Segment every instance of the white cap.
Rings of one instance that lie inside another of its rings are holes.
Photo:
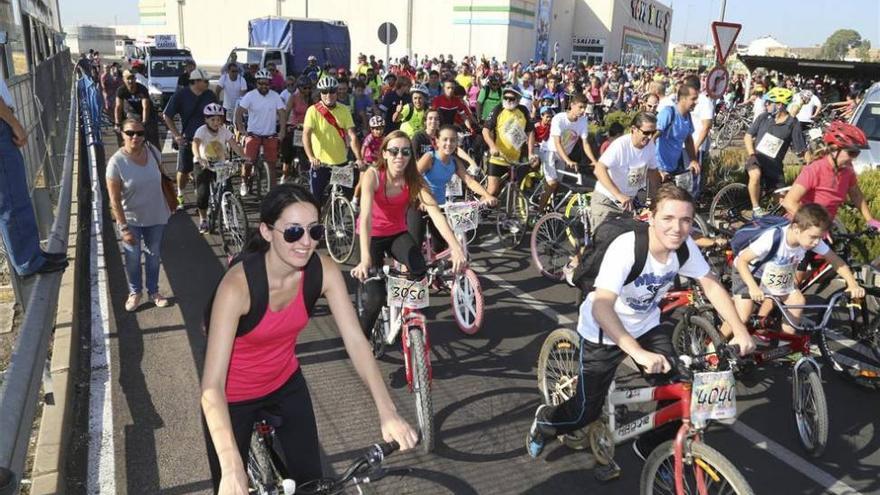
[[[189,77],[189,81],[199,80],[203,80],[208,81],[209,79],[205,71],[199,68],[197,68],[190,72]]]

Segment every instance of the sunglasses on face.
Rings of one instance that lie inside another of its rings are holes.
[[[397,156],[399,155],[405,157],[410,157],[413,151],[409,148],[390,147],[386,149],[386,152],[393,156]]]
[[[326,90],[322,90],[319,92],[323,95],[334,94],[336,94],[336,90],[332,90],[324,89]]]
[[[143,130],[138,131],[132,130],[124,130],[123,133],[129,137],[133,137],[137,136],[140,137],[144,137],[145,135],[145,131]]]
[[[847,153],[852,157],[854,158],[860,155],[861,151],[861,149],[857,148],[844,148]]]
[[[518,99],[514,96],[504,96],[503,99],[504,101],[513,102],[517,100]]]
[[[325,226],[322,224],[316,223],[306,227],[299,225],[292,225],[282,230],[278,229],[274,226],[269,227],[282,233],[284,241],[288,243],[293,243],[300,240],[307,231],[310,238],[315,241],[319,241],[323,239],[325,231]]]
[[[639,128],[639,132],[646,137],[651,137],[657,133],[658,132],[655,128],[655,130],[643,130]]]

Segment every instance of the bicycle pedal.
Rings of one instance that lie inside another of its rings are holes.
[[[612,459],[607,465],[599,464],[597,463],[594,469],[594,476],[597,481],[602,482],[608,482],[619,478],[621,474],[621,469],[617,463]]]

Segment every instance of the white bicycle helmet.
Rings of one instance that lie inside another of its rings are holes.
[[[220,105],[216,103],[210,103],[204,107],[203,113],[205,117],[218,116],[226,116],[226,112],[224,108]]]
[[[268,70],[264,69],[260,69],[255,75],[255,80],[259,80],[263,79],[266,80],[270,80],[271,76]]]
[[[318,80],[316,87],[319,91],[324,90],[334,90],[338,87],[338,82],[336,78],[329,75],[325,75]]]
[[[385,122],[384,118],[380,115],[373,115],[369,120],[369,127],[372,128],[376,128],[383,127],[385,126]]]
[[[411,94],[418,93],[420,93],[427,97],[429,94],[428,88],[423,84],[420,83],[413,86],[410,91]]]

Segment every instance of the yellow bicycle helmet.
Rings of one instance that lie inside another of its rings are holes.
[[[782,87],[775,87],[766,93],[763,100],[775,103],[780,103],[786,105],[790,104],[793,98],[793,92],[789,89]]]

